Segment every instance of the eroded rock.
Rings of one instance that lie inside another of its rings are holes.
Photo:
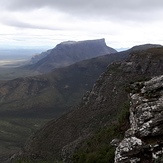
[[[130,87],[135,90],[130,93],[131,104],[130,109],[130,129],[126,133],[124,139],[121,141],[116,149],[115,156],[115,163],[135,163],[148,161],[150,163],[156,161],[160,162],[161,158],[163,155],[163,75],[161,76],[152,78],[151,80],[145,82],[135,83]]]

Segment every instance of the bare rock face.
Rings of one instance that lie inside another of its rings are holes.
[[[155,161],[161,162],[161,158],[163,155],[163,75],[161,76],[155,77],[148,81],[135,83],[131,85],[131,91],[130,96],[131,100],[130,115],[130,129],[126,132],[125,137],[120,143],[116,149],[115,156],[115,163],[126,163],[130,162],[132,163],[143,162],[147,161],[151,163]]]

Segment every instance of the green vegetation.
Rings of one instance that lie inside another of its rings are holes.
[[[161,157],[160,157],[153,162],[155,163],[163,163],[163,156]]]
[[[49,120],[45,119],[40,119],[26,118],[22,118],[3,117],[0,121],[0,156],[6,157],[10,156],[19,150],[24,144],[28,137],[41,127],[41,126]]]
[[[14,163],[62,163],[64,162],[60,162],[56,161],[58,162],[54,161],[40,161],[42,160],[36,161],[29,161],[23,160],[19,160]]]
[[[129,102],[125,102],[123,106],[122,107],[121,112],[118,114],[117,119],[116,121],[109,126],[101,129],[94,134],[94,136],[89,139],[73,156],[73,163],[109,163],[113,163],[114,161],[115,146],[114,148],[110,143],[114,138],[121,139],[123,138],[124,134],[124,133],[129,126],[129,121],[128,123],[129,117]]]
[[[18,68],[14,68],[8,67],[10,68],[5,67],[7,68],[3,67],[0,67],[0,80],[9,80],[21,77],[25,77],[30,76],[39,75],[40,73],[36,71],[26,69],[20,68],[22,67]]]

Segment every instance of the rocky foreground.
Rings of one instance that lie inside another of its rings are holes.
[[[163,162],[163,75],[161,76],[155,77],[148,81],[144,82],[138,82],[131,85],[131,90],[130,97],[131,101],[130,114],[130,128],[126,131],[124,139],[120,143],[116,149],[115,158],[115,163],[130,163],[128,162],[135,163],[139,162],[144,163]]]

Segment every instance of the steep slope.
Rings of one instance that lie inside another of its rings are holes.
[[[133,52],[130,58],[124,62],[120,62],[111,64],[108,68],[106,72],[102,74],[98,81],[96,83],[91,91],[84,96],[82,101],[78,107],[67,114],[63,115],[61,118],[52,121],[47,124],[34,135],[28,142],[23,150],[18,157],[22,159],[33,160],[34,162],[37,160],[41,161],[42,160],[50,161],[59,160],[63,160],[66,162],[85,162],[89,160],[92,153],[93,155],[93,151],[89,151],[90,146],[89,141],[98,130],[104,129],[112,125],[117,123],[117,117],[119,113],[123,111],[125,103],[128,103],[128,94],[126,90],[131,82],[133,82],[147,79],[157,75],[162,75],[163,71],[163,48],[154,48],[143,51],[137,52]],[[82,155],[80,155],[76,158],[74,154],[79,151],[82,151]],[[97,162],[97,155],[94,161],[91,156],[91,161]],[[103,162],[113,161],[106,158]],[[107,157],[107,149],[105,153]]]
[[[107,46],[104,39],[100,39],[98,40],[91,40],[75,42],[76,41],[71,41],[63,42],[59,44],[53,49],[49,51],[48,52],[47,56],[46,56],[34,64],[25,67],[27,68],[40,71],[41,72],[49,72],[55,68],[64,67],[73,64],[73,63],[88,59],[107,54],[115,53],[117,51]]]

